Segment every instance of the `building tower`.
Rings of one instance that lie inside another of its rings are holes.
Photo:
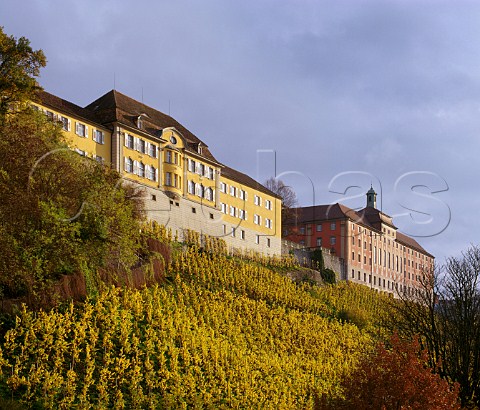
[[[366,195],[367,195],[367,207],[377,208],[376,207],[376,197],[377,195],[373,188],[373,186],[371,186]]]

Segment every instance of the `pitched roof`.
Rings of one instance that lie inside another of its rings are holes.
[[[414,249],[428,255],[429,256],[433,258],[435,257],[432,255],[423,248],[417,241],[410,237],[402,233],[397,231],[396,236],[397,241]]]
[[[281,199],[281,197],[268,189],[264,186],[252,178],[247,175],[242,173],[227,166],[224,166],[221,171],[222,176],[226,177],[239,183],[243,185],[251,187],[259,191],[267,194],[274,197]]]
[[[337,203],[333,204],[319,205],[314,206],[294,208],[295,221],[291,222],[302,223],[311,222],[316,220],[339,219],[348,218],[356,222],[371,226],[368,220],[354,210],[342,204]]]
[[[336,203],[335,204],[321,205],[295,208],[292,216],[286,224],[298,224],[311,223],[322,220],[328,220],[349,219],[356,223],[360,224],[376,230],[380,229],[378,223],[381,222],[389,225],[395,229],[397,229],[393,224],[391,217],[376,209],[371,207],[366,208],[356,211],[342,204]],[[432,257],[434,257],[412,238],[396,230],[396,241]]]
[[[135,128],[137,127],[137,119],[141,114],[145,114],[143,120],[146,125],[144,130],[154,136],[158,137],[161,130],[165,128],[172,127],[176,129],[186,139],[188,151],[198,153],[198,144],[202,145],[202,156],[217,162],[205,143],[176,120],[172,117],[115,90],[111,90],[85,107],[93,112],[100,123],[105,124],[116,122]]]
[[[42,90],[36,91],[36,97],[33,101],[65,114],[70,115],[81,118],[86,119],[93,122],[97,122],[97,119],[93,113],[89,109],[83,108],[75,104]]]

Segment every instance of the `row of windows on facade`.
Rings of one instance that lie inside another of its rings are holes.
[[[212,180],[214,179],[215,171],[213,167],[207,166],[200,162],[192,160],[193,159],[188,159],[188,169],[190,172],[195,173],[203,177],[207,177],[207,178]]]
[[[35,110],[44,112],[47,118],[53,122],[60,122],[61,126],[64,131],[71,131],[71,121],[70,119],[59,114],[57,114],[49,110],[44,110],[39,107],[35,105],[31,105]],[[83,138],[88,138],[88,127],[86,124],[76,121],[75,124],[75,133],[79,136]],[[100,144],[105,144],[105,134],[103,131],[93,128],[92,131],[92,137],[94,141]]]
[[[134,174],[140,177],[149,179],[149,180],[158,182],[158,169],[150,165],[143,164],[141,161],[136,161],[129,157],[124,157],[124,169],[126,172]]]
[[[418,296],[419,289],[405,285],[399,284],[393,281],[387,280],[387,281],[383,278],[378,277],[378,286],[381,287],[386,288],[390,290],[397,290],[398,287],[401,292],[405,291],[410,294],[416,293]],[[372,284],[372,274],[367,275],[366,273],[363,273],[363,282],[367,283],[367,278],[369,284]],[[373,286],[377,286],[377,277],[373,275]],[[360,271],[357,271],[357,280],[360,281],[362,276]],[[356,270],[352,269],[351,276],[352,279],[355,279],[355,271]],[[421,277],[417,276],[417,281],[419,281]]]
[[[246,210],[238,208],[234,206],[221,203],[221,213],[228,214],[233,217],[236,217],[242,220],[248,220],[248,213]],[[257,225],[262,225],[262,218],[259,214],[254,214],[254,223]],[[265,218],[265,227],[271,229],[272,229],[273,225],[273,221],[269,218]]]
[[[80,155],[85,157],[89,157],[95,160],[100,163],[104,164],[105,163],[105,159],[101,156],[94,154],[89,155],[85,150],[80,150],[82,149],[75,148],[74,151]]]
[[[132,134],[125,133],[124,145],[128,148],[139,152],[143,154],[147,154],[153,158],[157,158],[159,149],[157,145],[151,143],[141,138],[133,136]]]
[[[306,231],[307,235],[311,235],[312,231],[312,227],[307,225],[306,230],[304,226],[299,227],[299,233],[303,235],[304,235]],[[321,222],[320,224],[316,224],[316,232],[322,232],[323,228]],[[330,230],[334,231],[336,228],[336,224],[335,222],[331,222],[330,225]]]
[[[321,247],[325,245],[322,244],[322,238],[320,237],[318,238],[316,238],[316,245],[317,247]],[[330,236],[329,241],[329,242],[331,246],[336,244],[336,237],[334,236]],[[305,241],[304,240],[300,240],[300,244],[305,245]]]
[[[425,265],[423,264],[419,264],[406,258],[403,258],[403,266],[402,263],[402,258],[395,255],[395,261],[391,260],[391,253],[383,250],[383,266],[389,269],[394,269],[398,272],[406,271],[406,266],[411,267],[417,269],[424,269]],[[377,250],[374,246],[373,257],[374,257],[373,264],[377,265],[382,266],[382,250],[378,248],[378,259],[377,256]],[[365,254],[363,257],[364,264],[367,264],[367,257]],[[355,260],[355,252],[352,252],[352,260]],[[358,257],[358,262],[361,262],[361,256],[359,252]],[[369,261],[369,265],[372,265],[372,259],[370,256]]]
[[[210,187],[206,187],[201,184],[197,183],[193,181],[188,181],[188,193],[192,195],[195,195],[201,198],[204,198],[210,201],[214,201],[215,191],[214,189]]]
[[[245,230],[241,230],[235,227],[232,227],[230,231],[228,233],[228,229],[226,225],[223,225],[223,231],[224,235],[229,235],[232,237],[237,237],[238,233],[241,240],[246,240],[246,234]],[[260,246],[261,240],[260,236],[259,234],[255,234],[255,243]],[[267,237],[265,243],[267,247],[271,247],[271,239]]]
[[[412,253],[412,257],[417,256],[424,260],[429,258],[424,255],[418,252],[412,250],[411,255]],[[408,260],[408,265],[409,267],[411,262],[412,266],[414,266],[414,261],[405,257],[404,258],[405,263],[406,265]],[[406,247],[405,247],[401,245],[400,244],[400,250],[404,252]],[[358,242],[358,247],[361,248],[361,240],[359,237]],[[365,245],[363,247],[366,251],[367,247],[367,243],[365,240],[363,244]],[[372,250],[372,245],[373,244],[369,243],[369,248],[371,252]],[[352,237],[352,243],[354,246],[355,242],[355,238],[353,237]],[[410,254],[410,248],[406,248],[408,249],[408,254]],[[374,246],[374,252],[376,252],[376,246]],[[396,243],[396,247],[398,250],[398,243]],[[417,265],[418,267],[418,262],[415,262]],[[390,240],[388,244],[389,246],[390,244]]]
[[[222,182],[220,184],[220,191],[226,194],[230,194],[230,196],[237,197],[247,202],[248,198],[248,193],[244,190],[231,185],[229,187],[226,183]],[[262,206],[262,198],[258,195],[254,195],[254,204],[258,206]],[[266,210],[272,210],[272,201],[267,199],[264,200]]]
[[[421,253],[409,248],[405,246],[400,245],[400,250],[407,251],[408,254],[412,253],[412,256],[419,257],[422,259],[427,259],[429,258],[425,255]],[[358,232],[366,234],[369,237],[377,238],[377,236],[381,238],[381,235],[373,232],[369,229],[368,232],[366,228],[362,228],[358,225]],[[354,240],[356,239],[353,235],[352,237],[352,244],[355,244]],[[399,249],[399,245],[397,241],[395,244],[397,249],[398,247]],[[356,229],[354,224],[352,224],[352,225],[352,230]],[[358,245],[360,248],[361,244],[360,238],[358,241],[359,245]],[[395,232],[396,231],[391,231],[392,236]],[[384,243],[386,243],[386,239],[384,236]],[[388,240],[388,245],[390,245],[390,240]],[[385,228],[383,228],[383,232],[385,232]]]

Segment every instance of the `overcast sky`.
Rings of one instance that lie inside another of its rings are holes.
[[[43,49],[49,61],[39,80],[45,90],[83,107],[115,87],[119,91],[171,115],[207,144],[218,160],[261,181],[275,174],[295,189],[302,205],[342,202],[355,209],[364,206],[366,193],[371,183],[379,194],[378,206],[393,218],[400,230],[413,236],[441,262],[472,244],[479,244],[480,219],[475,217],[480,204],[478,177],[480,165],[480,1],[413,1],[205,0],[192,1],[56,0],[0,0],[0,23],[8,35],[28,37],[35,49]]]

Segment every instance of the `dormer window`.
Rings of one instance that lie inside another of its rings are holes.
[[[200,143],[198,145],[198,149],[197,150],[199,154],[202,154],[202,147]]]
[[[143,118],[141,118],[145,116],[148,117],[148,115],[143,113],[141,114],[137,117],[137,122],[136,120],[137,126],[137,128],[142,129],[144,124],[143,123]]]

